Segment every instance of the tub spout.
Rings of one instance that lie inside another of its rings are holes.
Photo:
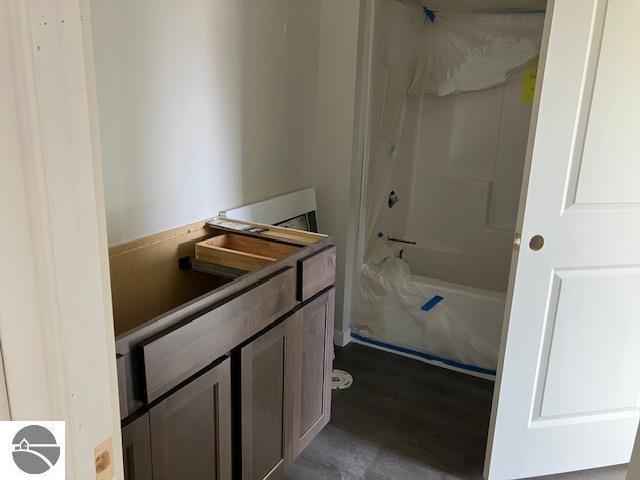
[[[391,242],[401,243],[405,244],[416,245],[417,243],[418,242],[401,239],[390,237],[388,237],[387,240]]]

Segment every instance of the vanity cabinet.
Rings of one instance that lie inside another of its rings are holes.
[[[127,480],[271,480],[282,477],[288,465],[293,461],[329,421],[330,414],[335,267],[335,246],[328,236],[269,226],[259,226],[257,233],[203,226],[175,231],[115,249],[111,259],[115,312],[155,312],[154,293],[175,306],[164,314],[126,330],[116,338],[117,362],[122,416],[125,475]],[[200,281],[217,287],[202,295]],[[127,315],[127,326],[136,323]],[[129,290],[119,287],[125,280]],[[152,299],[140,305],[140,299]],[[173,271],[166,266],[173,262]]]

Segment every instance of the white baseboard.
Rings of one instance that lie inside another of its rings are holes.
[[[352,341],[351,335],[351,331],[352,330],[348,329],[345,331],[334,330],[334,345],[341,347],[343,347]]]

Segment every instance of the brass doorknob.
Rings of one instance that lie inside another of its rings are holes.
[[[542,249],[544,245],[545,241],[543,236],[541,235],[534,235],[531,239],[529,243],[530,248],[534,251],[538,251]]]

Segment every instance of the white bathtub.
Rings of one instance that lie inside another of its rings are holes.
[[[381,262],[363,268],[361,297],[352,327],[353,340],[450,368],[485,377],[495,376],[505,304],[505,294],[453,284],[425,277],[410,274],[407,263],[397,258],[388,258]],[[443,297],[438,303],[437,296]]]

